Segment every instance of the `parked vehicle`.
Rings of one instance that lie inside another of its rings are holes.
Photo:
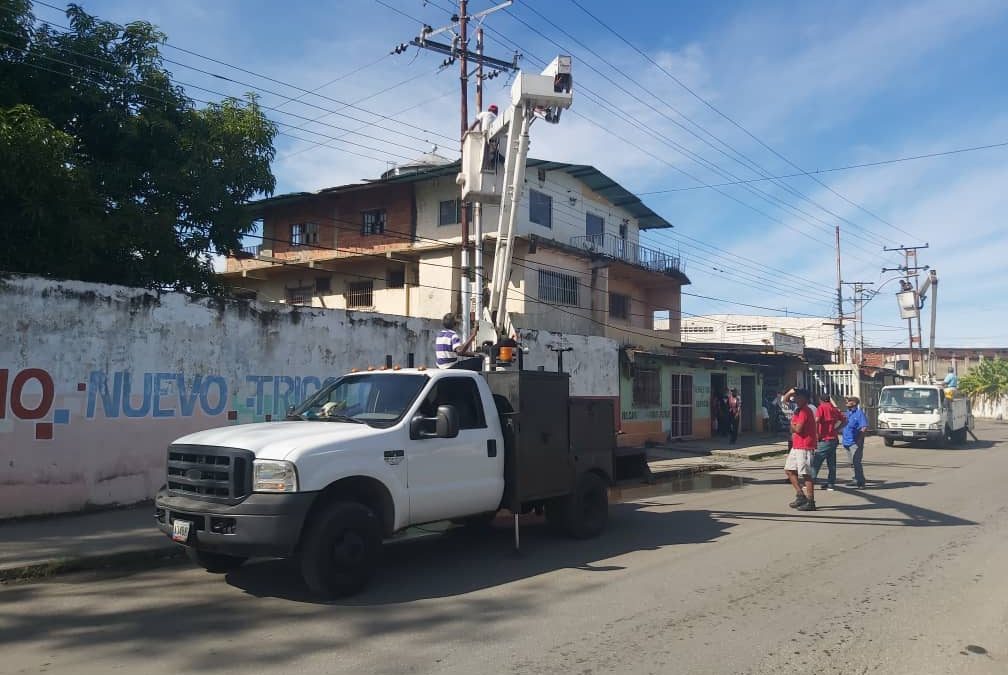
[[[973,419],[969,399],[962,396],[947,396],[941,385],[908,384],[884,387],[879,398],[878,431],[887,446],[891,446],[898,440],[913,442],[923,441],[940,446],[965,442],[973,426]]]
[[[604,530],[608,516],[607,490],[615,478],[615,416],[612,401],[570,398],[568,374],[538,371],[473,371],[408,369],[354,373],[338,379],[291,412],[287,421],[242,425],[198,432],[176,440],[167,450],[167,483],[155,497],[158,527],[185,548],[193,562],[215,573],[235,569],[252,556],[295,557],[308,588],[322,596],[346,595],[361,589],[376,571],[383,540],[412,525],[448,520],[475,526],[489,523],[502,507],[514,513],[517,546],[517,514],[542,511],[553,528],[575,538],[595,537]]]

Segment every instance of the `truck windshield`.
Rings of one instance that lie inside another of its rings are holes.
[[[937,390],[929,388],[897,388],[883,390],[880,401],[880,407],[883,412],[929,412],[939,407],[939,396]]]
[[[310,421],[346,422],[367,424],[374,427],[389,427],[402,418],[428,379],[426,375],[378,373],[363,373],[343,377],[321,390],[292,412],[289,418]]]

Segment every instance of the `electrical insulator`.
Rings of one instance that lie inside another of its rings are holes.
[[[394,52],[396,54],[401,54],[408,50],[408,45],[404,43],[401,43],[395,47]]]

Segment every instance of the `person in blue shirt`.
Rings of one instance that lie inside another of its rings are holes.
[[[946,389],[950,389],[955,390],[958,386],[958,378],[952,366],[949,366],[948,373],[944,379],[943,384]]]
[[[847,414],[846,423],[843,428],[842,441],[844,448],[847,453],[852,465],[854,474],[853,480],[846,484],[846,487],[864,488],[866,483],[862,464],[865,435],[869,425],[867,417],[860,406],[860,401],[858,397],[847,397],[846,402]]]

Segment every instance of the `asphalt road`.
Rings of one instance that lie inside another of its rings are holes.
[[[782,482],[781,459],[766,460],[734,474],[747,478],[743,487],[653,495],[614,507],[608,533],[596,541],[578,542],[553,539],[538,526],[525,528],[522,556],[513,555],[506,530],[477,536],[450,534],[389,547],[378,584],[351,601],[322,604],[310,600],[291,569],[279,562],[254,563],[224,578],[179,564],[119,576],[84,574],[0,589],[0,673],[278,673],[664,673],[1008,673],[1008,425],[981,424],[980,441],[958,449],[886,448],[875,438],[866,450],[868,490],[819,493],[819,512],[800,514],[786,507],[792,493]]]

